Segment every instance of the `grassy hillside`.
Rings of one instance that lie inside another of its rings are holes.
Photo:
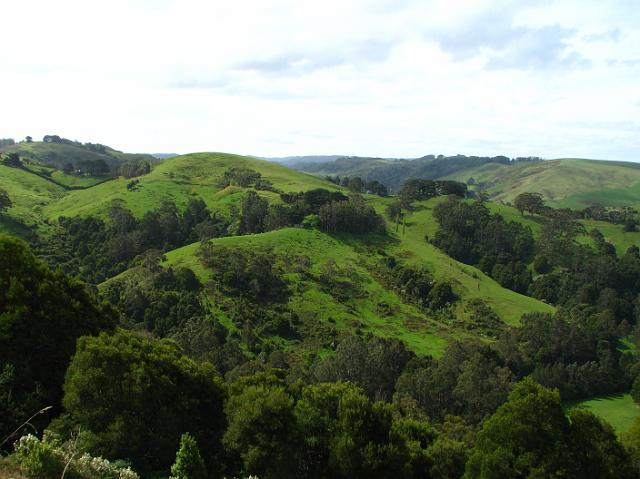
[[[633,400],[629,394],[620,394],[618,395],[598,397],[568,404],[566,409],[570,410],[575,408],[586,409],[605,420],[614,427],[617,433],[626,432],[631,426],[635,418],[640,417],[640,408]]]
[[[486,301],[502,320],[509,324],[517,324],[522,314],[535,311],[550,312],[555,308],[539,301],[504,288],[477,268],[456,261],[445,254],[425,240],[425,236],[433,237],[437,230],[437,223],[432,214],[433,207],[445,198],[436,198],[425,202],[420,203],[418,209],[406,217],[404,233],[401,226],[399,233],[391,233],[399,239],[399,244],[394,248],[401,256],[405,256],[410,261],[424,263],[435,275],[436,279],[447,280],[452,282],[457,293],[467,301],[474,299],[482,299]],[[458,314],[463,318],[468,315],[462,304]],[[389,225],[392,231],[396,227]]]
[[[114,166],[121,162],[133,159],[144,159],[151,162],[155,160],[151,155],[125,153],[105,146],[103,152],[94,151],[78,143],[54,143],[39,141],[29,143],[23,142],[4,147],[0,151],[2,153],[17,153],[22,158],[35,162],[47,165],[55,165],[60,167],[66,163],[70,163],[75,164],[82,161],[103,160],[110,166]]]
[[[287,305],[305,321],[319,322],[339,330],[349,330],[360,329],[380,336],[401,339],[413,350],[420,354],[440,354],[446,343],[446,339],[456,333],[452,329],[433,320],[413,306],[405,304],[398,296],[378,283],[363,264],[363,257],[354,246],[315,230],[289,228],[262,234],[214,239],[215,244],[260,250],[267,249],[284,256],[292,262],[297,256],[306,255],[311,259],[310,273],[318,275],[330,259],[335,260],[337,269],[355,288],[343,297],[335,297],[323,290],[317,282],[294,273],[287,274],[293,293]],[[195,256],[200,244],[193,244],[167,253],[168,264],[190,267],[206,282],[208,274]],[[215,308],[218,315],[224,316],[224,310]]]
[[[7,231],[13,231],[9,224],[15,222],[31,225],[41,225],[46,216],[43,210],[45,206],[64,197],[67,191],[53,183],[21,169],[11,168],[0,164],[0,188],[6,190],[13,204],[12,208],[8,210],[7,215],[4,219],[0,218],[0,227]]]
[[[420,204],[416,212],[408,217],[405,226],[396,232],[394,224],[388,223],[389,235],[363,237],[344,235],[334,237],[315,230],[290,228],[262,234],[215,239],[214,244],[256,249],[268,249],[292,259],[300,255],[307,255],[311,262],[311,271],[318,274],[330,259],[335,260],[338,271],[349,271],[347,281],[359,286],[349,299],[335,298],[323,291],[317,282],[290,273],[288,277],[294,293],[288,306],[299,315],[341,329],[357,329],[403,340],[417,353],[439,355],[448,339],[480,334],[468,328],[468,321],[475,312],[470,303],[481,298],[506,324],[517,325],[522,314],[535,311],[552,312],[554,307],[506,289],[477,269],[453,260],[425,240],[425,234],[434,234],[437,227],[431,209],[442,199],[434,199]],[[432,317],[404,300],[377,281],[371,271],[380,254],[393,255],[409,264],[419,264],[427,267],[437,281],[449,281],[460,299],[448,314]],[[170,265],[190,267],[205,283],[209,273],[202,266],[196,254],[200,244],[192,244],[166,254]],[[381,212],[392,199],[369,196],[368,200]],[[219,309],[216,314],[224,316],[224,309]]]
[[[579,159],[559,159],[539,162],[525,162],[513,165],[486,164],[479,167],[456,172],[446,178],[465,182],[472,178],[478,183],[485,183],[487,191],[493,200],[509,202],[522,192],[540,192],[550,206],[559,207],[583,208],[595,203],[614,206],[640,204],[640,164],[620,162],[613,162]]]
[[[284,191],[301,191],[315,188],[338,189],[335,185],[306,174],[297,172],[280,165],[257,159],[236,155],[221,153],[196,153],[168,159],[159,164],[149,174],[139,178],[140,182],[136,191],[128,191],[127,186],[130,180],[122,178],[102,184],[86,190],[72,191],[59,201],[50,204],[46,209],[45,214],[50,217],[102,214],[114,199],[122,200],[127,207],[140,216],[149,210],[158,207],[165,198],[171,199],[181,208],[185,206],[191,196],[198,196],[204,200],[211,209],[225,208],[228,204],[241,198],[241,192],[234,188],[223,189],[220,185],[225,170],[232,167],[245,167],[253,169],[261,173],[263,178],[272,182],[275,188]],[[260,193],[274,199],[278,196],[270,192]]]

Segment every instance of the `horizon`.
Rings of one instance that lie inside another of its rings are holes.
[[[466,1],[452,8],[443,1],[417,1],[329,2],[314,6],[291,1],[227,3],[198,0],[186,2],[115,1],[108,4],[90,4],[76,0],[56,2],[30,0],[5,6],[6,17],[18,20],[3,24],[0,41],[12,47],[3,52],[0,88],[4,93],[0,132],[19,141],[28,134],[37,140],[48,134],[105,144],[124,151],[186,153],[198,151],[222,151],[268,158],[335,155],[411,159],[428,154],[560,158],[585,158],[615,161],[640,161],[640,95],[636,85],[640,67],[638,52],[640,11],[632,1],[600,2],[544,2]]]

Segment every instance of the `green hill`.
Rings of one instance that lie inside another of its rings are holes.
[[[261,173],[263,178],[271,182],[275,188],[286,192],[303,191],[315,188],[338,189],[335,185],[306,174],[300,173],[270,162],[242,156],[222,153],[195,153],[169,159],[159,164],[147,175],[138,178],[140,182],[136,191],[128,191],[127,184],[130,180],[122,178],[84,190],[73,191],[58,201],[49,205],[45,211],[46,217],[72,216],[103,213],[111,202],[116,199],[120,200],[138,216],[160,205],[165,197],[172,200],[182,209],[191,197],[198,196],[206,202],[208,207],[214,210],[226,209],[228,204],[239,200],[242,196],[242,190],[235,187],[223,188],[220,184],[225,170],[234,167],[244,167],[253,169]],[[266,191],[261,194],[275,200],[278,194]]]
[[[559,159],[539,162],[525,162],[513,165],[502,165],[491,163],[475,168],[462,170],[445,178],[467,182],[471,177],[476,183],[482,183],[492,200],[510,202],[519,194],[525,192],[540,192],[550,205],[556,207],[567,207],[580,209],[593,204],[613,206],[635,205],[640,204],[640,164],[625,162],[614,162],[580,159]]]
[[[111,168],[128,160],[141,159],[151,162],[156,161],[153,156],[145,154],[124,153],[104,145],[77,142],[64,139],[55,142],[47,141],[22,142],[0,148],[2,154],[17,153],[20,157],[29,161],[62,169],[66,163],[77,164],[84,161],[102,160]]]

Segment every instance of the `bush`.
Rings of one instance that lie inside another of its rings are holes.
[[[113,463],[100,457],[94,457],[85,452],[78,457],[70,443],[60,444],[54,440],[52,440],[46,431],[45,437],[42,441],[30,434],[22,437],[16,444],[16,458],[23,472],[34,479],[59,479],[67,467],[67,476],[76,479],[139,479],[138,475],[128,467],[120,467],[117,463]]]

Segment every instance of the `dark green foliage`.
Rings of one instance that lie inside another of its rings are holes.
[[[386,186],[377,180],[372,180],[374,181],[367,182],[365,188],[367,192],[381,196],[388,196],[388,190]]]
[[[377,214],[373,208],[365,203],[362,197],[358,195],[350,197],[347,201],[332,202],[321,207],[318,214],[319,216],[320,228],[327,233],[353,233],[357,234],[370,233],[383,233],[385,230],[385,224],[383,218]]]
[[[75,166],[77,174],[82,175],[95,176],[104,175],[109,173],[110,169],[108,164],[102,159],[97,159],[93,160],[82,160],[77,162]]]
[[[224,187],[232,185],[233,186],[248,187],[257,181],[261,178],[261,174],[258,172],[249,168],[243,167],[233,167],[224,172],[222,180],[222,186]]]
[[[500,356],[488,346],[477,342],[452,342],[439,360],[423,359],[412,361],[397,381],[396,390],[399,397],[406,396],[413,398],[422,409],[433,419],[442,419],[448,414],[461,415],[473,423],[477,423],[490,414],[505,400],[515,381],[515,376],[506,366]]]
[[[348,187],[349,191],[350,191],[354,193],[361,193],[364,187],[364,183],[360,177],[355,176],[350,178],[349,177]]]
[[[425,310],[435,311],[447,307],[458,299],[450,284],[446,282],[436,282],[426,268],[419,266],[405,266],[398,263],[394,257],[390,256],[382,261],[376,272],[382,281],[392,288],[406,300]]]
[[[446,180],[437,180],[437,181],[421,179],[408,179],[402,186],[398,194],[402,206],[409,208],[414,201],[419,201],[442,195],[455,195],[461,197],[465,197],[467,193],[467,188],[466,184],[454,181]]]
[[[624,357],[617,347],[615,323],[610,322],[610,316],[601,314],[590,314],[586,311],[575,310],[569,314],[563,311],[555,315],[539,314],[523,315],[521,327],[506,334],[497,345],[505,359],[518,376],[522,377],[530,374],[544,386],[559,388],[564,399],[573,399],[625,390],[630,382],[624,367]]]
[[[13,206],[13,203],[7,192],[4,189],[0,188],[0,215],[2,215],[5,211]]]
[[[218,470],[217,460],[220,453],[220,439],[224,429],[223,401],[224,391],[212,366],[206,363],[198,365],[181,354],[175,344],[162,340],[147,339],[130,332],[118,331],[114,335],[102,334],[96,338],[87,337],[79,339],[77,351],[66,374],[64,404],[67,414],[56,426],[60,431],[79,426],[86,432],[83,442],[91,452],[111,459],[127,458],[142,472],[169,470],[183,431],[189,431],[199,444],[210,474]]]
[[[117,173],[121,176],[127,178],[131,178],[145,175],[151,172],[151,164],[147,161],[143,159],[133,159],[125,162],[118,166]]]
[[[291,219],[288,208],[283,205],[277,204],[270,204],[266,216],[264,219],[264,229],[267,231],[275,230],[287,227],[291,225]]]
[[[261,198],[255,191],[251,190],[245,194],[242,203],[239,230],[239,234],[244,234],[259,233],[265,231],[265,221],[267,216],[269,204],[266,199]]]
[[[322,206],[335,202],[346,201],[348,198],[343,194],[339,192],[334,192],[320,188],[297,193],[284,193],[280,194],[281,200],[287,205],[287,210],[291,224],[299,224],[303,223],[304,218],[310,215],[317,215]]]
[[[372,398],[382,400],[390,400],[398,377],[409,360],[414,356],[401,342],[394,340],[374,337],[370,337],[365,340],[357,337],[348,337],[339,344],[334,355],[327,358],[318,364],[315,371],[315,377],[322,382],[350,381],[359,386]]]
[[[0,378],[0,397],[5,397],[5,401],[0,402],[0,432],[11,431],[29,416],[45,406],[54,406],[58,410],[62,395],[62,384],[66,368],[75,350],[77,338],[84,335],[93,335],[103,330],[111,330],[115,324],[115,314],[110,306],[99,302],[87,289],[84,284],[59,271],[53,272],[44,264],[35,259],[25,243],[15,238],[0,235]]]
[[[521,292],[526,292],[531,279],[525,265],[531,260],[534,249],[534,240],[530,229],[515,222],[507,222],[498,214],[492,215],[486,206],[478,202],[468,203],[453,198],[437,205],[433,213],[440,226],[433,243],[453,258],[466,263],[476,265],[486,273],[493,276],[503,286]]]
[[[200,248],[198,254],[202,263],[214,272],[214,281],[224,288],[227,293],[256,302],[279,302],[284,300],[288,293],[286,284],[281,277],[281,273],[276,265],[276,257],[268,252],[259,252],[205,243]]]
[[[23,166],[22,162],[18,153],[8,153],[2,160],[4,165],[9,167],[20,168]]]
[[[266,478],[292,477],[295,464],[293,457],[297,440],[295,418],[293,408],[294,400],[281,384],[247,384],[238,391],[232,390],[225,409],[229,420],[229,425],[223,440],[225,447],[237,458],[242,475],[255,475]]]
[[[59,218],[59,228],[55,234],[43,239],[37,247],[40,254],[51,264],[61,267],[64,271],[75,274],[92,283],[99,283],[122,272],[133,265],[135,258],[151,250],[167,251],[202,238],[225,235],[228,223],[224,218],[210,215],[204,202],[198,198],[191,198],[182,215],[171,201],[164,201],[158,209],[149,211],[139,220],[120,202],[114,201],[109,208],[107,221],[93,217]]]
[[[525,211],[531,214],[541,214],[544,209],[544,201],[540,193],[532,193],[526,192],[518,195],[514,200],[514,205],[523,215]]]
[[[562,408],[559,395],[539,385],[529,378],[518,385],[510,395],[508,400],[483,426],[466,467],[465,478],[540,477],[560,477],[577,478],[588,477],[617,478],[630,478],[634,476],[630,468],[629,458],[616,439],[610,428],[603,425],[589,413],[580,412],[572,416],[572,423],[567,419]]]
[[[539,255],[534,258],[533,266],[536,273],[541,274],[545,274],[551,271],[552,267],[547,257],[542,255]]]
[[[295,410],[303,446],[299,448],[300,455],[298,477],[321,478],[340,478],[363,477],[381,478],[399,474],[403,477],[420,477],[422,462],[408,451],[407,442],[413,441],[413,452],[418,456],[421,440],[424,447],[433,437],[430,430],[420,427],[394,425],[391,407],[383,403],[372,402],[355,386],[343,383],[309,386],[304,389]],[[413,465],[418,471],[412,470]]]
[[[200,453],[196,440],[187,432],[181,436],[179,449],[176,455],[176,459],[171,468],[171,474],[174,479],[208,479],[205,465]]]
[[[151,260],[148,255],[143,259],[143,264],[133,269],[126,277],[109,282],[103,290],[103,294],[122,314],[122,322],[131,327],[142,328],[160,337],[176,334],[189,320],[196,321],[202,319],[206,314],[198,294],[201,287],[199,280],[191,270],[184,268],[162,268]]]

